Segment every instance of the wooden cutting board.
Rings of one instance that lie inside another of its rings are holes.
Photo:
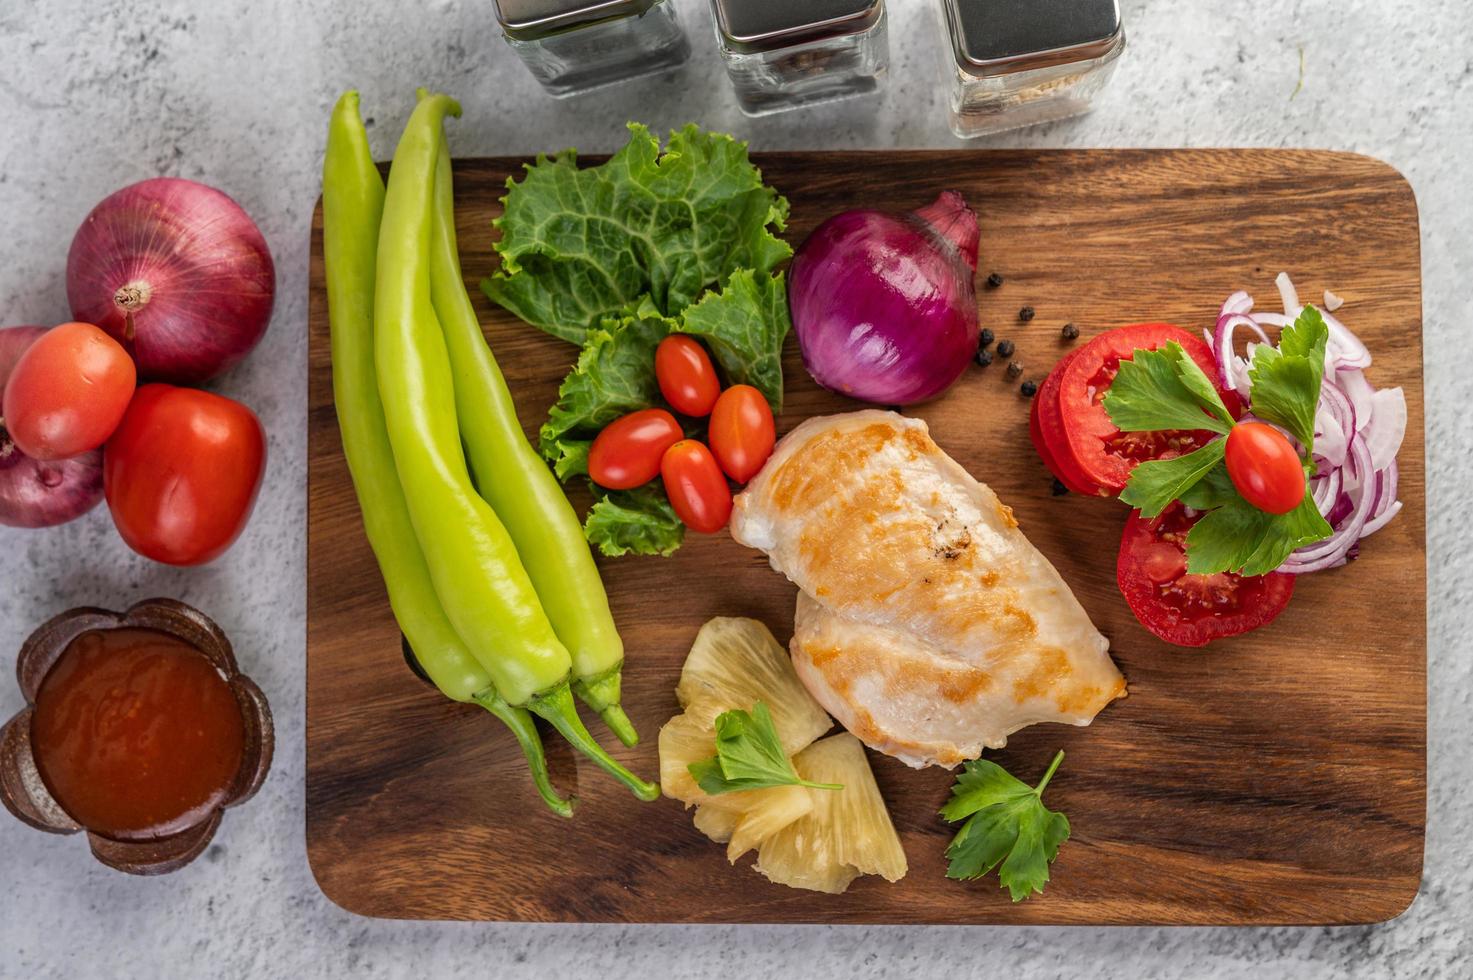
[[[1326,924],[1384,921],[1407,908],[1421,881],[1426,788],[1424,475],[1419,237],[1415,197],[1405,180],[1385,164],[1352,154],[1271,150],[1186,151],[980,151],[756,154],[757,164],[793,205],[788,237],[796,245],[822,219],[845,208],[913,209],[947,188],[961,190],[982,216],[981,277],[996,270],[1005,284],[979,291],[982,324],[1015,343],[1024,378],[1040,379],[1066,349],[1059,328],[1072,321],[1086,338],[1115,324],[1162,319],[1200,330],[1230,291],[1246,287],[1265,309],[1277,306],[1273,276],[1286,269],[1309,300],[1328,287],[1346,299],[1342,317],[1374,350],[1373,384],[1405,387],[1410,416],[1401,462],[1402,514],[1346,568],[1303,578],[1288,610],[1270,627],[1198,652],[1168,647],[1136,624],[1115,587],[1115,556],[1126,509],[1115,501],[1055,495],[1026,435],[1027,402],[999,363],[971,371],[943,398],[918,410],[939,444],[1012,506],[1031,540],[1055,563],[1111,644],[1131,690],[1085,729],[1042,724],[1017,733],[995,760],[1032,782],[1060,747],[1068,756],[1047,797],[1073,824],[1044,895],[1013,905],[993,878],[964,884],[945,879],[943,852],[953,830],[936,817],[954,774],[871,757],[910,863],[898,885],[865,877],[838,898],[773,885],[745,866],[732,868],[674,800],[642,804],[549,736],[550,762],[562,788],[581,800],[575,820],[563,821],[541,808],[510,736],[480,709],[450,703],[410,673],[362,526],[338,439],[332,395],[319,211],[313,227],[311,281],[307,760],[307,839],[311,865],[325,894],[351,912],[393,918],[672,922]],[[758,617],[785,643],[791,634],[795,587],[724,534],[691,537],[675,557],[608,560],[600,563],[628,654],[625,703],[645,740],[615,754],[646,777],[657,774],[656,731],[674,712],[677,671],[700,624],[716,614]],[[577,352],[491,306],[475,285],[496,267],[492,227],[505,181],[524,161],[486,158],[455,165],[464,272],[528,433],[534,435]],[[857,407],[813,385],[790,338],[785,363],[788,396],[780,434],[807,416]],[[1027,326],[1017,316],[1025,304],[1038,312]]]

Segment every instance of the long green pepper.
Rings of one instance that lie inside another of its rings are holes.
[[[559,797],[550,782],[542,743],[529,711],[509,706],[497,693],[488,673],[471,656],[441,609],[414,532],[389,445],[374,367],[373,314],[376,250],[386,188],[372,158],[359,111],[359,94],[350,91],[340,98],[331,120],[323,173],[323,245],[329,309],[335,405],[344,452],[360,506],[366,535],[379,565],[394,616],[426,674],[448,699],[479,704],[508,726],[521,745],[540,795],[553,811],[571,817],[572,803]]]
[[[578,717],[569,684],[571,657],[554,632],[503,523],[473,487],[461,447],[452,375],[444,336],[432,303],[429,271],[436,168],[445,115],[459,115],[459,105],[442,94],[423,99],[413,112],[397,148],[387,189],[378,250],[375,301],[375,365],[391,448],[414,528],[442,609],[474,658],[486,669],[501,696],[512,706],[523,706],[549,722],[574,746],[645,800],[659,797],[658,787],[635,776],[615,761],[595,742]]]
[[[506,381],[485,339],[461,274],[455,228],[451,160],[442,135],[435,187],[435,217],[430,255],[432,299],[448,345],[460,431],[476,489],[503,521],[556,634],[571,654],[573,689],[627,746],[636,744],[638,736],[619,703],[624,652],[597,567],[575,511],[551,471],[525,437]]]

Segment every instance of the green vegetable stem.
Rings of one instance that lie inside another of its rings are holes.
[[[627,746],[636,744],[638,736],[619,703],[624,649],[609,608],[607,595],[575,511],[547,466],[529,443],[518,420],[513,399],[491,349],[487,345],[461,275],[455,228],[451,161],[442,132],[435,178],[435,203],[430,255],[431,297],[448,347],[460,432],[476,488],[504,524],[555,633],[571,656],[574,690]]]
[[[360,114],[357,92],[343,94],[332,116],[324,168],[323,191],[324,255],[328,293],[335,403],[343,447],[361,510],[366,534],[377,559],[393,612],[424,671],[443,694],[455,701],[479,703],[508,726],[520,743],[540,795],[555,813],[571,817],[572,804],[558,796],[550,783],[542,743],[528,711],[510,706],[498,695],[489,675],[471,656],[442,611],[414,530],[392,457],[374,371],[373,312],[376,249],[385,191],[383,181],[372,159]]]
[[[501,696],[512,706],[524,706],[553,725],[568,741],[645,800],[658,797],[658,787],[629,773],[597,745],[578,718],[569,687],[571,656],[555,634],[503,522],[473,488],[461,446],[451,368],[444,335],[432,302],[430,268],[436,170],[445,115],[459,115],[459,105],[444,95],[433,95],[418,103],[396,150],[387,189],[378,252],[374,310],[375,364],[390,444],[414,529],[443,611],[475,659],[486,669]]]

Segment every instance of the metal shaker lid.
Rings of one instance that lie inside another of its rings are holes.
[[[958,66],[974,75],[992,76],[1092,59],[1108,53],[1123,38],[1118,0],[942,0],[946,21]]]
[[[721,41],[727,48],[745,53],[753,53],[783,48],[798,44],[861,33],[875,26],[884,17],[884,0],[712,0]]]
[[[519,40],[535,40],[600,21],[643,14],[660,0],[493,0],[500,25],[507,36]]]

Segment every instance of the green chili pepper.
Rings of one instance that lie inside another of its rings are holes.
[[[549,779],[542,743],[529,711],[512,707],[499,697],[488,674],[470,655],[442,611],[415,535],[390,450],[374,369],[373,304],[377,241],[385,191],[383,181],[373,162],[359,111],[358,93],[349,91],[340,98],[332,117],[323,174],[323,242],[331,333],[334,397],[344,451],[360,505],[365,531],[380,568],[393,612],[422,669],[441,692],[454,701],[478,703],[507,725],[521,745],[541,797],[556,814],[572,816],[572,804],[557,795]]]
[[[460,431],[476,488],[505,525],[556,634],[570,652],[575,691],[627,746],[637,744],[638,736],[620,705],[621,670],[624,653],[602,582],[575,511],[549,468],[529,443],[517,417],[514,402],[494,355],[486,342],[460,270],[455,228],[451,161],[442,136],[436,182],[436,209],[430,257],[433,304],[445,334],[453,377]]]
[[[375,302],[375,366],[391,447],[412,523],[443,611],[475,659],[486,669],[501,696],[511,705],[523,706],[549,722],[575,747],[628,786],[641,799],[656,799],[659,787],[635,777],[604,752],[579,720],[569,685],[571,657],[554,632],[503,523],[473,488],[461,446],[452,376],[444,335],[432,305],[429,273],[435,175],[444,116],[459,113],[458,103],[436,94],[417,105],[399,142],[388,182],[378,250]]]

